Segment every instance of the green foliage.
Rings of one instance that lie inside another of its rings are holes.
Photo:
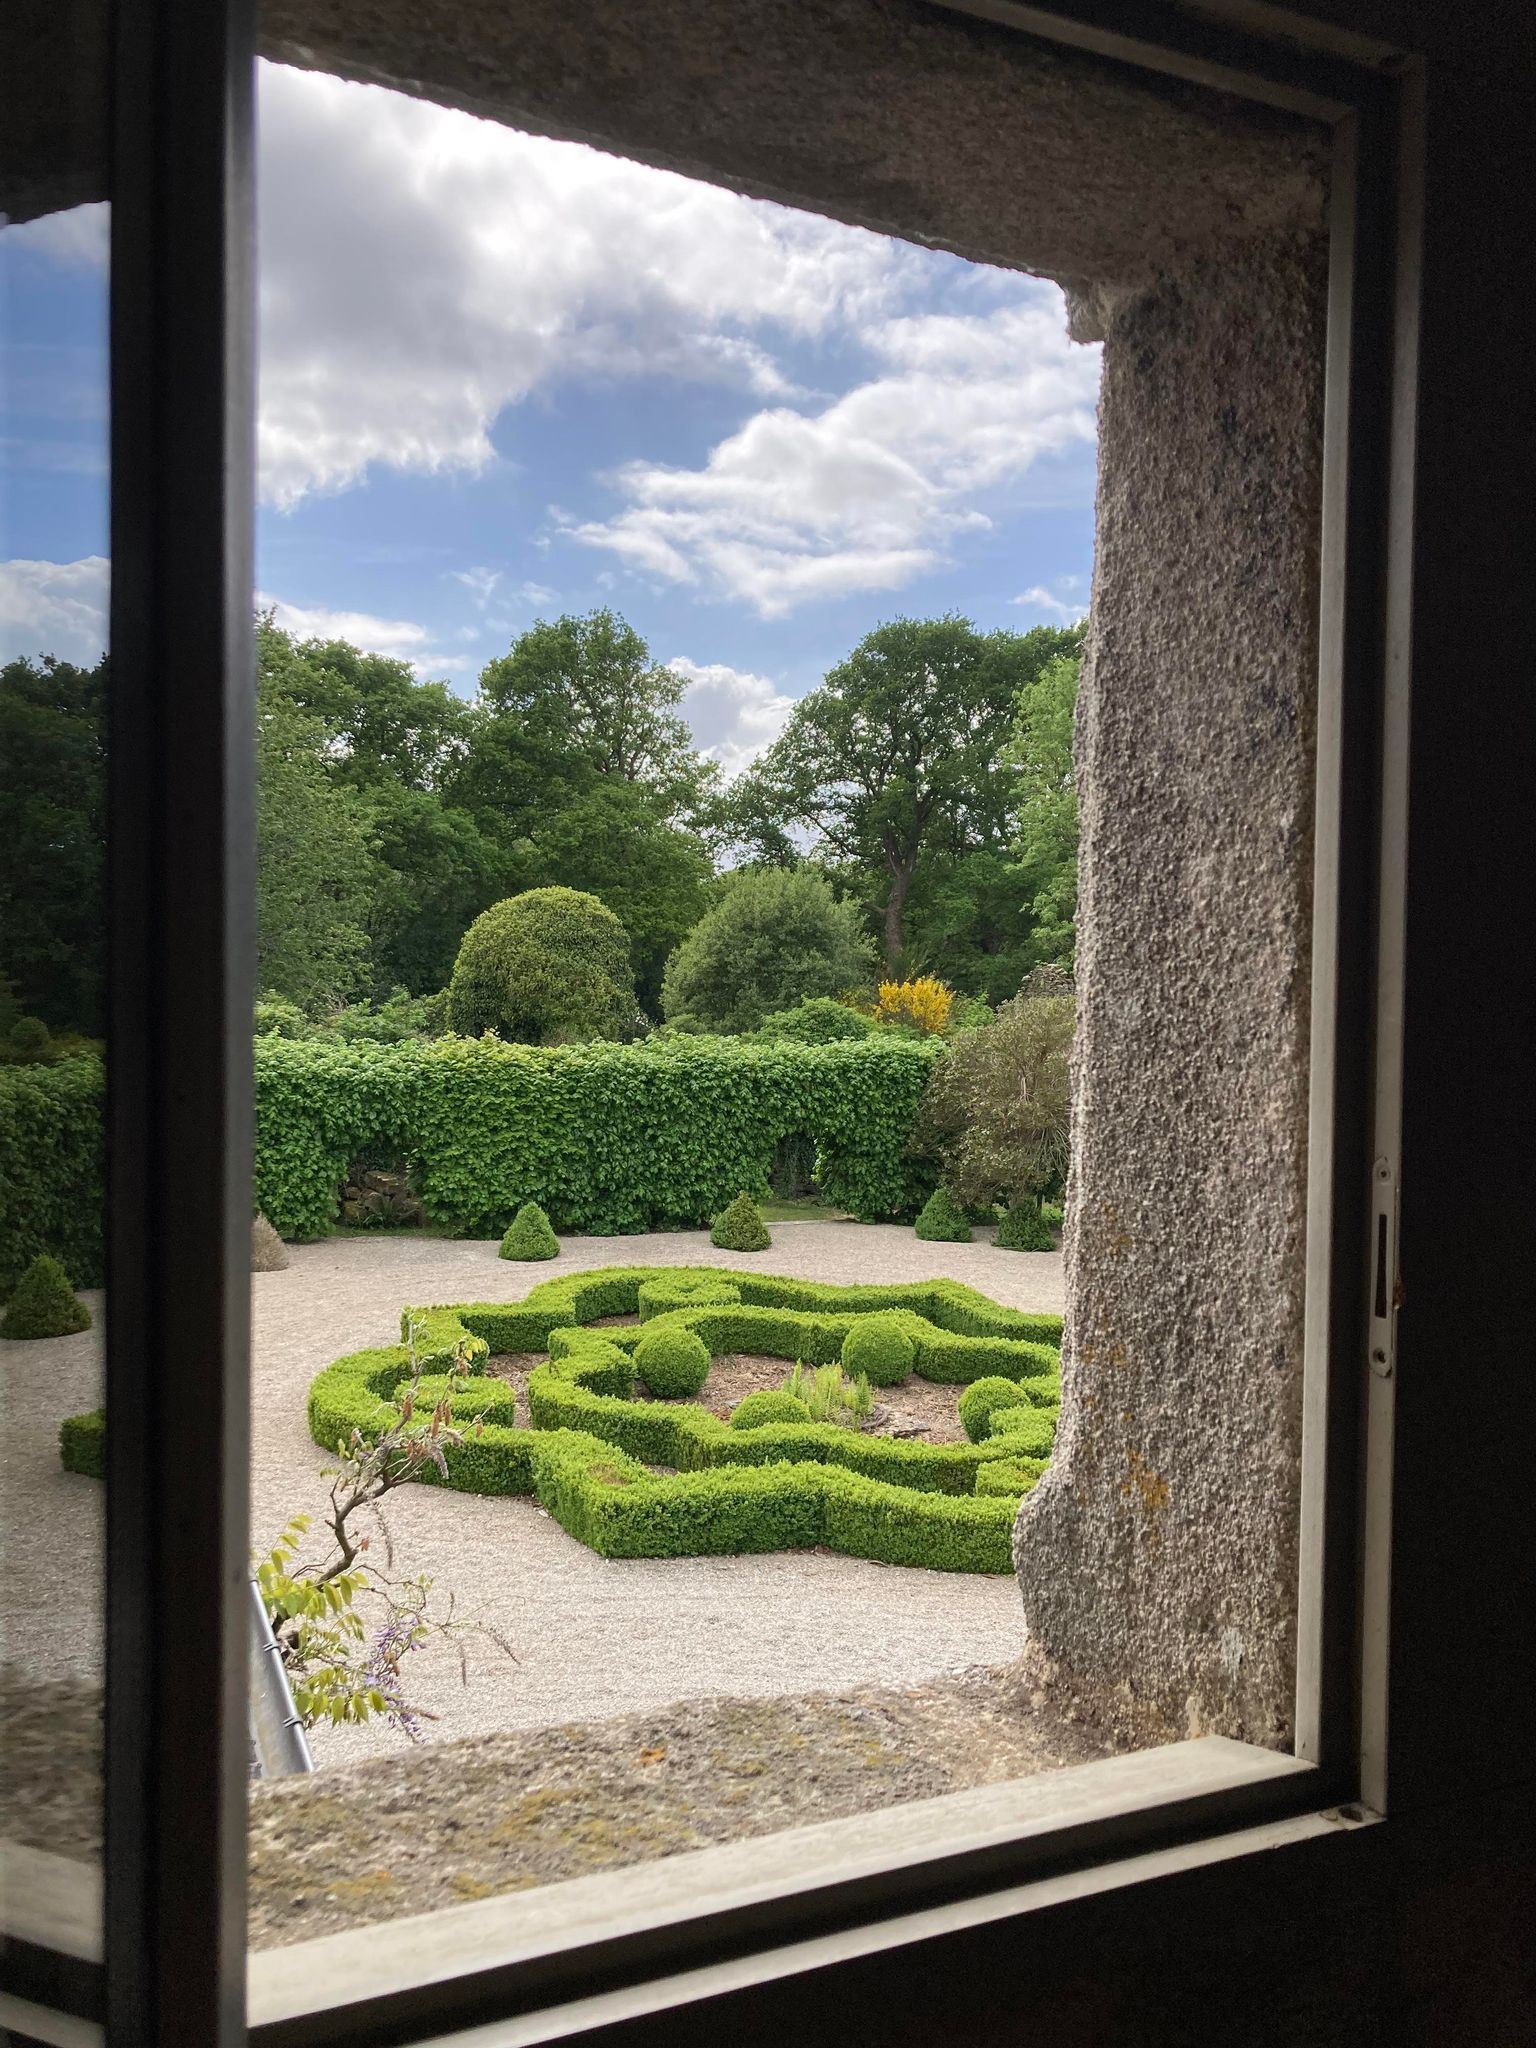
[[[710,1242],[717,1247],[740,1252],[754,1252],[769,1248],[772,1242],[771,1235],[756,1204],[748,1193],[742,1191],[715,1217],[710,1234]]]
[[[1021,1462],[1048,1457],[1059,1395],[1059,1320],[1005,1309],[950,1280],[907,1286],[839,1287],[744,1271],[632,1267],[562,1275],[536,1285],[524,1301],[405,1312],[418,1368],[439,1366],[444,1378],[418,1382],[421,1400],[436,1400],[455,1436],[438,1464],[420,1464],[418,1480],[486,1494],[533,1494],[568,1531],[606,1557],[705,1555],[824,1544],[848,1554],[937,1569],[1007,1572]],[[903,1316],[923,1376],[963,1384],[991,1371],[1016,1373],[1026,1400],[1019,1427],[982,1444],[933,1445],[872,1436],[840,1424],[782,1420],[729,1425],[694,1402],[633,1399],[641,1348],[667,1331],[693,1334],[706,1351],[740,1350],[828,1366],[844,1386],[837,1357],[854,1321],[868,1314]],[[412,1360],[405,1347],[385,1347],[336,1360],[309,1390],[309,1430],[323,1446],[355,1433],[363,1443],[395,1427]],[[512,1389],[468,1376],[488,1349],[549,1351],[527,1384],[532,1430],[516,1428]],[[732,1286],[738,1299],[661,1311],[641,1326],[585,1327],[597,1319],[635,1314],[642,1289],[664,1284],[686,1297],[689,1281]],[[1007,1462],[1009,1486],[996,1494],[980,1485],[984,1470]]]
[[[876,628],[795,707],[781,737],[733,789],[731,801],[737,835],[775,860],[793,858],[792,827],[811,828],[826,856],[860,879],[861,891],[881,922],[886,970],[896,974],[911,940],[905,913],[914,884],[933,861],[978,849],[1002,853],[1007,837],[1011,776],[999,757],[1012,726],[1016,697],[1052,656],[1078,646],[1080,629],[980,633],[969,621],[954,615],[934,620],[896,619]]]
[[[1005,1458],[996,1460],[980,1469],[977,1475],[976,1492],[978,1496],[1005,1495],[1015,1500],[1033,1490],[1046,1468],[1047,1460],[1028,1458]]]
[[[920,1239],[942,1242],[969,1242],[972,1237],[971,1226],[965,1214],[945,1187],[939,1186],[934,1190],[917,1219],[914,1231]]]
[[[985,1441],[991,1433],[993,1415],[999,1410],[1022,1405],[1029,1405],[1027,1396],[1015,1380],[994,1376],[989,1376],[972,1382],[961,1394],[958,1405],[959,1418],[967,1436],[973,1442]]]
[[[541,1261],[559,1256],[559,1242],[543,1209],[537,1203],[527,1202],[522,1205],[502,1238],[499,1255],[503,1259],[525,1261]]]
[[[1037,968],[1016,998],[1003,1005],[988,1028],[958,1035],[931,1079],[913,1142],[940,1157],[944,1183],[962,1204],[982,1207],[1001,1200],[1011,1208],[1034,1201],[1060,1184],[1068,1163],[1071,1099],[1069,1061],[1075,1022],[1075,1000],[1070,979],[1060,968]]]
[[[0,976],[13,988],[19,1008],[55,1032],[97,1034],[104,1028],[106,744],[109,669],[105,658],[89,670],[46,656],[37,662],[17,658],[0,666],[0,921]]]
[[[466,1235],[492,1236],[524,1201],[538,1201],[559,1233],[699,1228],[744,1186],[761,1186],[780,1136],[806,1130],[817,1140],[819,1184],[827,1201],[866,1221],[914,1213],[925,1192],[924,1169],[906,1153],[909,1135],[936,1048],[878,1038],[865,1043],[821,1047],[682,1039],[539,1050],[455,1039],[390,1047],[258,1040],[255,1050],[257,1109],[256,1189],[259,1205],[288,1240],[323,1236],[335,1218],[337,1186],[351,1158],[375,1143],[406,1165],[430,1220]]]
[[[762,1389],[746,1395],[731,1412],[729,1426],[740,1431],[775,1423],[806,1423],[812,1420],[810,1409],[804,1401],[784,1389]]]
[[[636,1368],[653,1396],[659,1399],[678,1399],[693,1395],[701,1389],[710,1369],[710,1352],[697,1335],[689,1329],[675,1326],[670,1319],[645,1331],[638,1343],[634,1355]]]
[[[731,1305],[741,1302],[741,1291],[734,1282],[709,1268],[680,1273],[665,1272],[658,1278],[642,1282],[639,1287],[637,1301],[639,1320],[643,1323],[682,1308]]]
[[[106,1420],[104,1408],[67,1418],[60,1426],[60,1457],[63,1470],[98,1479],[106,1479]]]
[[[104,1270],[103,1232],[104,1174],[102,1130],[104,1078],[100,1057],[85,1054],[42,1065],[0,1066],[0,1295],[9,1291],[38,1253],[52,1253],[83,1286],[100,1285]]]
[[[1074,716],[1082,656],[1075,652],[1058,655],[1018,692],[1012,740],[1003,760],[1017,775],[1012,845],[1019,864],[1017,874],[1033,923],[1030,965],[1056,963],[1070,969],[1074,958],[1079,828],[1073,757]]]
[[[275,1036],[287,1039],[299,1039],[312,1035],[311,1021],[300,1005],[269,989],[259,995],[254,1006],[253,1027],[256,1036]]]
[[[830,996],[869,979],[874,959],[856,905],[839,902],[824,878],[810,868],[744,871],[730,878],[718,903],[698,922],[667,962],[661,1000],[666,1018],[721,1032],[750,1032],[760,1027],[768,1015],[785,1010],[807,997]]]
[[[999,1223],[995,1239],[996,1247],[1018,1251],[1051,1251],[1054,1247],[1053,1232],[1043,1216],[1039,1200],[1024,1194],[1009,1205]]]
[[[627,938],[617,918],[594,897],[570,888],[534,889],[496,904],[476,919],[462,942],[449,985],[449,1020],[454,1031],[473,1036],[492,1030],[512,1040],[537,1044],[622,1036],[633,1029],[636,1013]]]
[[[899,1318],[874,1314],[860,1318],[851,1328],[842,1346],[841,1364],[849,1374],[865,1376],[873,1385],[886,1386],[898,1384],[912,1372],[916,1356],[916,1346]]]
[[[830,1363],[807,1370],[798,1359],[784,1386],[784,1393],[805,1409],[811,1422],[832,1424],[840,1427],[859,1428],[873,1411],[873,1395],[867,1374],[847,1375],[839,1364]]]
[[[34,1259],[23,1274],[0,1321],[0,1337],[10,1340],[53,1338],[91,1328],[90,1312],[74,1293],[64,1269],[56,1258],[43,1254]]]
[[[787,1039],[802,1043],[821,1044],[864,1039],[881,1028],[875,1019],[830,996],[806,997],[793,1008],[772,1012],[764,1016],[759,1030],[762,1037]]]
[[[310,1517],[300,1514],[286,1525],[269,1551],[256,1561],[256,1582],[274,1629],[286,1625],[292,1652],[285,1660],[295,1707],[306,1727],[323,1720],[334,1724],[364,1722],[388,1710],[383,1691],[368,1681],[361,1656],[366,1627],[355,1603],[370,1583],[363,1570],[342,1570],[323,1580],[298,1568],[299,1546],[310,1525]]]

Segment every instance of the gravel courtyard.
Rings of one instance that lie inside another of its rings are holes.
[[[472,1641],[468,1687],[450,1650],[420,1652],[410,1669],[411,1695],[434,1715],[427,1738],[437,1740],[643,1712],[680,1699],[790,1695],[840,1687],[901,1685],[1018,1656],[1023,1638],[1017,1591],[1011,1580],[925,1572],[819,1553],[666,1560],[604,1560],[577,1543],[532,1503],[412,1487],[389,1503],[397,1570],[428,1573],[457,1596],[459,1613],[489,1622],[513,1645],[517,1662]],[[604,1264],[748,1263],[691,1232],[616,1239],[566,1239],[559,1260],[524,1266],[498,1260],[495,1244],[403,1236],[339,1239],[291,1249],[288,1271],[254,1276],[252,1538],[269,1539],[291,1515],[324,1506],[323,1456],[305,1432],[304,1397],[313,1374],[341,1352],[396,1340],[404,1304],[517,1298],[551,1274]],[[0,1346],[8,1426],[0,1443],[0,1532],[9,1566],[0,1622],[0,1657],[38,1681],[99,1676],[100,1487],[59,1470],[56,1443],[60,1418],[98,1401],[94,1335]],[[750,1260],[766,1270],[835,1282],[955,1277],[1021,1309],[1061,1309],[1061,1256],[919,1242],[909,1228],[826,1222],[775,1223],[773,1249]],[[384,1727],[318,1731],[315,1755],[325,1765],[400,1748],[401,1737]]]

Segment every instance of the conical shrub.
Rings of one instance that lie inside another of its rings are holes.
[[[252,1221],[252,1272],[272,1272],[286,1269],[289,1264],[287,1250],[280,1235],[264,1214],[258,1213]]]
[[[528,1201],[520,1207],[503,1237],[500,1248],[500,1256],[505,1259],[523,1261],[547,1260],[559,1256],[559,1242],[546,1214],[538,1204]]]
[[[972,1237],[971,1227],[964,1213],[942,1185],[934,1190],[917,1219],[914,1232],[919,1239],[944,1242],[969,1242]]]
[[[995,1243],[998,1248],[1020,1251],[1050,1251],[1054,1249],[1053,1235],[1041,1212],[1039,1203],[1026,1198],[1011,1205],[1005,1212],[998,1226]]]
[[[714,1220],[710,1235],[711,1243],[717,1247],[740,1252],[753,1252],[769,1248],[772,1241],[768,1228],[756,1204],[746,1192],[741,1192]]]
[[[12,1340],[54,1337],[90,1329],[93,1320],[84,1304],[78,1300],[59,1261],[47,1254],[36,1257],[23,1275],[0,1322],[0,1335]]]

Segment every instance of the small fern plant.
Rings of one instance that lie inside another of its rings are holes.
[[[850,1379],[836,1361],[807,1371],[798,1359],[785,1383],[784,1391],[805,1405],[812,1420],[857,1428],[867,1420],[873,1409],[873,1394],[867,1375],[862,1372]]]

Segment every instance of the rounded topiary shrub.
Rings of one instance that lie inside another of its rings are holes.
[[[742,1192],[715,1218],[710,1235],[711,1243],[717,1247],[739,1252],[751,1252],[769,1248],[772,1240],[765,1222],[756,1204],[746,1192]]]
[[[257,1213],[252,1225],[252,1272],[272,1272],[286,1269],[288,1262],[287,1249],[278,1233],[264,1214]]]
[[[943,1242],[969,1242],[972,1237],[971,1227],[963,1211],[945,1189],[941,1186],[934,1190],[917,1219],[915,1233],[919,1239]]]
[[[999,1409],[1028,1404],[1028,1398],[1016,1382],[998,1376],[990,1376],[973,1381],[960,1395],[958,1403],[959,1418],[968,1438],[974,1442],[984,1441],[992,1432],[992,1415]]]
[[[20,1279],[0,1325],[0,1336],[13,1340],[49,1338],[87,1330],[93,1321],[85,1305],[76,1298],[60,1261],[45,1254],[35,1258]]]
[[[856,1320],[844,1340],[841,1349],[841,1365],[850,1378],[863,1373],[872,1385],[893,1386],[908,1377],[916,1361],[916,1345],[899,1320],[893,1316],[871,1315]]]
[[[473,922],[461,943],[448,988],[448,1018],[454,1032],[475,1037],[490,1029],[511,1040],[538,1044],[619,1037],[634,1030],[637,1014],[628,935],[617,917],[591,894],[563,887],[530,890],[492,905]]]
[[[640,1338],[634,1356],[635,1367],[652,1396],[661,1399],[687,1398],[697,1393],[703,1385],[710,1369],[710,1354],[701,1339],[691,1330],[659,1323]]]
[[[741,1301],[740,1288],[736,1283],[722,1277],[700,1275],[665,1276],[642,1282],[638,1290],[638,1315],[642,1324],[660,1315],[682,1308],[735,1305]]]
[[[782,1389],[764,1389],[752,1393],[743,1398],[732,1411],[729,1419],[731,1428],[744,1430],[775,1423],[808,1423],[811,1419],[810,1410],[802,1400]]]
[[[546,1214],[537,1203],[527,1202],[520,1207],[502,1239],[499,1254],[503,1259],[524,1261],[547,1260],[559,1254],[559,1242]]]
[[[996,1247],[1020,1251],[1050,1251],[1054,1249],[1054,1238],[1037,1202],[1025,1198],[1010,1205],[999,1223],[995,1239]]]

